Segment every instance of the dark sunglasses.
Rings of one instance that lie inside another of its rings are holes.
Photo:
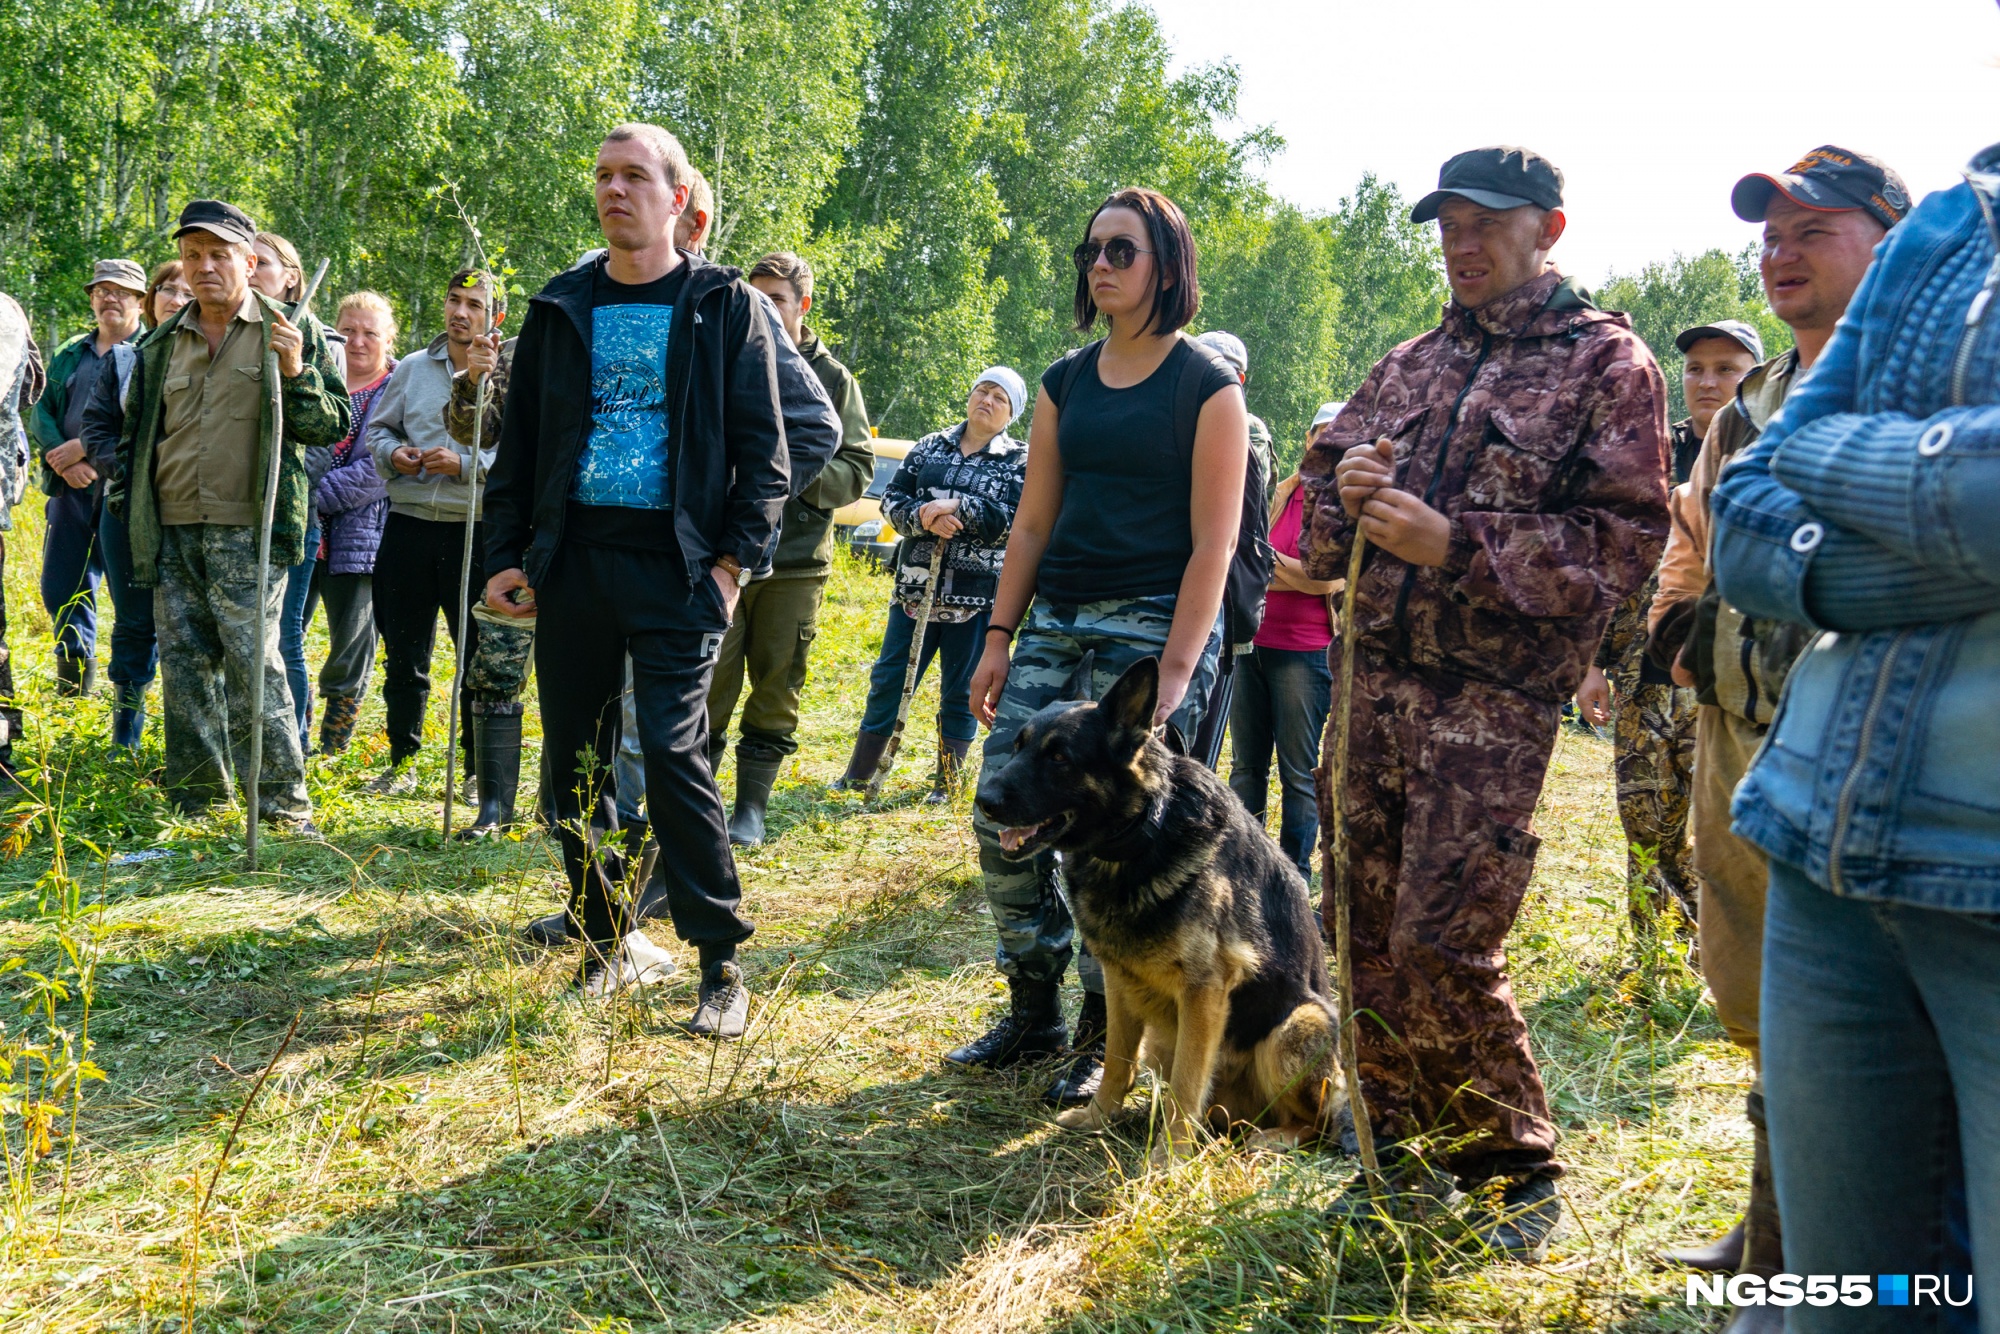
[[[1140,248],[1129,238],[1115,237],[1107,242],[1088,240],[1077,247],[1072,254],[1079,273],[1086,272],[1093,267],[1100,254],[1104,256],[1112,268],[1119,270],[1129,269],[1138,255],[1155,253]]]

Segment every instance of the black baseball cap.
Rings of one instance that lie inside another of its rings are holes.
[[[1549,210],[1562,207],[1563,174],[1551,161],[1528,149],[1503,145],[1466,151],[1449,159],[1440,169],[1438,189],[1417,202],[1410,215],[1413,222],[1422,223],[1436,219],[1443,200],[1455,194],[1488,208],[1507,209],[1533,204]]]
[[[178,226],[173,235],[174,240],[193,230],[204,230],[227,241],[249,245],[254,239],[258,228],[246,213],[229,203],[217,200],[197,199],[189,203],[181,213]]]
[[[1731,193],[1731,206],[1739,218],[1751,222],[1764,221],[1773,194],[1782,194],[1798,206],[1823,211],[1866,211],[1886,228],[1893,228],[1911,209],[1911,197],[1900,175],[1875,158],[1829,144],[1815,148],[1782,174],[1750,174],[1738,181]]]

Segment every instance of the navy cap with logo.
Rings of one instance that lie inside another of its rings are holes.
[[[1800,207],[1822,211],[1866,211],[1886,228],[1893,228],[1910,210],[1911,198],[1902,178],[1879,159],[1831,145],[1818,146],[1782,174],[1753,173],[1739,180],[1731,194],[1731,206],[1739,218],[1751,222],[1764,221],[1773,195],[1781,194]]]
[[[1444,200],[1454,194],[1485,207],[1504,210],[1532,204],[1548,210],[1562,207],[1563,174],[1550,160],[1525,148],[1502,145],[1466,151],[1449,159],[1440,170],[1438,189],[1417,202],[1411,213],[1412,222],[1423,223],[1435,219]]]
[[[1684,356],[1695,344],[1705,339],[1718,338],[1736,343],[1749,353],[1758,363],[1766,359],[1761,337],[1757,330],[1746,322],[1734,319],[1718,321],[1685,329],[1676,336],[1675,345]]]
[[[206,231],[225,240],[247,245],[252,243],[258,229],[253,221],[241,210],[225,201],[198,199],[189,203],[183,210],[172,238],[177,239],[191,231]]]

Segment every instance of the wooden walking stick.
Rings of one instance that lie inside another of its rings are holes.
[[[906,676],[893,731],[876,769],[865,790],[864,799],[871,801],[877,797],[894,763],[900,747],[918,678],[924,640],[927,634],[948,539],[939,536],[929,568],[929,580],[920,603],[906,669]]]
[[[266,604],[269,589],[270,555],[283,444],[282,376],[273,374],[270,386],[271,427],[269,459],[265,481],[259,547],[257,593],[255,616],[257,662],[250,681],[251,728],[248,767],[245,784],[247,800],[245,847],[249,870],[258,870],[258,840],[263,730],[268,619]],[[305,312],[329,268],[330,261],[323,258],[297,302],[292,306],[288,318],[295,322]]]
[[[1370,1184],[1379,1188],[1380,1174],[1370,1121],[1359,1077],[1352,967],[1351,860],[1346,819],[1346,785],[1352,718],[1352,701],[1356,651],[1355,628],[1357,589],[1367,542],[1356,522],[1340,611],[1341,664],[1329,767],[1329,798],[1335,928],[1336,984],[1340,1013],[1338,1053],[1349,1095],[1359,1153]]]
[[[461,573],[458,603],[460,625],[454,657],[454,670],[449,694],[447,736],[447,773],[442,832],[446,840],[452,836],[452,818],[456,787],[457,732],[462,688],[466,666],[466,647],[472,632],[470,580],[476,522],[480,499],[478,490],[484,419],[492,373],[481,377],[477,389],[473,436],[467,481],[467,504],[461,558]],[[489,305],[492,309],[484,336],[490,335],[505,318],[499,307],[498,281],[482,267],[489,285]]]

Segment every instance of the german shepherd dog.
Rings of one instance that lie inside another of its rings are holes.
[[[1168,749],[1152,728],[1159,690],[1159,661],[1148,657],[1129,668],[1098,703],[1066,701],[1043,708],[1020,729],[1011,759],[978,788],[977,805],[999,827],[1003,852],[1019,859],[1051,847],[1062,852],[1068,898],[1085,943],[1102,965],[1106,984],[1107,1031],[1103,1081],[1093,1102],[1061,1114],[1057,1123],[1074,1130],[1100,1130],[1119,1109],[1134,1083],[1141,1054],[1167,1084],[1166,1135],[1154,1157],[1193,1151],[1201,1121],[1216,1129],[1247,1126],[1256,1142],[1294,1147],[1329,1130],[1345,1099],[1336,1064],[1337,1017],[1322,943],[1302,879],[1230,790],[1209,769]]]

